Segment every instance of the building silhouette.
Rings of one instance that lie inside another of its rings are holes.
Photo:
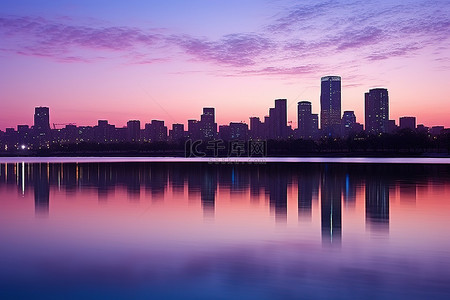
[[[162,142],[167,141],[167,128],[164,124],[164,121],[158,120],[153,120],[149,123],[145,124],[144,134],[144,138],[146,141],[153,142]]]
[[[136,142],[140,141],[140,121],[138,120],[131,120],[127,122],[127,141],[132,142]]]
[[[354,112],[355,111],[344,111],[342,119],[341,128],[341,132],[343,137],[347,137],[351,134],[355,133],[359,133],[363,131],[363,125],[361,124],[356,122],[356,116]]]
[[[298,128],[297,137],[300,138],[304,139],[308,139],[313,137],[313,130],[314,132],[313,126],[312,107],[311,102],[307,101],[300,101],[302,102],[298,102],[297,114]]]
[[[274,132],[273,138],[276,139],[283,139],[287,138],[287,100],[285,99],[276,99],[275,102],[275,106],[273,110],[272,109],[272,114],[271,118],[273,118]]]
[[[169,130],[169,140],[173,142],[180,142],[185,140],[186,138],[186,133],[184,130],[184,124],[172,124],[172,128],[173,129]]]
[[[365,120],[366,132],[369,134],[376,134],[385,133],[389,132],[389,103],[388,90],[384,88],[378,88],[369,90],[369,92],[365,93]]]
[[[262,123],[259,117],[250,117],[250,123],[249,138],[254,140],[263,139],[265,134],[264,123]]]
[[[11,127],[0,132],[0,151],[28,155],[36,152],[104,151],[113,149],[103,147],[104,144],[117,144],[112,146],[114,150],[125,151],[135,150],[144,151],[155,151],[173,149],[180,152],[181,144],[189,139],[202,143],[219,138],[229,140],[265,140],[288,141],[286,144],[269,141],[269,144],[286,149],[278,149],[272,153],[290,152],[297,153],[305,151],[315,152],[325,150],[337,151],[345,148],[351,151],[369,150],[378,149],[376,144],[381,142],[363,134],[363,125],[357,122],[355,114],[352,110],[345,111],[341,119],[341,76],[326,76],[321,78],[320,111],[320,132],[319,128],[319,115],[312,113],[312,104],[308,101],[299,101],[297,107],[297,128],[293,130],[287,119],[287,99],[275,99],[275,104],[264,118],[250,117],[250,126],[243,122],[233,122],[219,127],[215,120],[215,107],[205,107],[199,120],[189,119],[186,132],[183,124],[173,124],[169,134],[163,120],[153,120],[141,129],[139,120],[129,120],[126,127],[117,127],[106,120],[99,120],[96,126],[77,126],[73,123],[49,124],[49,107],[35,107],[34,123],[31,128],[27,125],[17,125],[17,131]],[[446,149],[446,136],[450,130],[441,126],[428,127],[422,124],[416,125],[416,117],[401,117],[399,126],[395,125],[395,120],[389,120],[389,103],[388,90],[384,88],[374,88],[365,93],[364,99],[365,111],[365,132],[369,135],[378,135],[382,133],[403,134],[397,129],[412,129],[416,134],[411,134],[411,141],[415,140],[410,147],[416,151],[424,151],[431,148]],[[134,146],[126,143],[141,143],[140,147],[133,149]],[[333,138],[322,142],[319,138],[332,136]],[[316,141],[292,141],[296,139],[312,139]],[[347,143],[342,143],[336,138],[345,138]],[[300,147],[286,147],[292,142]],[[427,140],[418,140],[418,133]],[[146,144],[154,142],[160,143],[154,146]],[[445,143],[432,141],[437,138]],[[387,149],[383,141],[382,151]],[[57,127],[65,124],[65,128]],[[425,147],[424,142],[431,147]],[[163,144],[167,142],[171,145]]]
[[[35,141],[35,144],[40,147],[48,145],[51,139],[51,130],[49,120],[49,107],[36,107],[34,115],[34,124],[33,128]]]
[[[217,123],[215,123],[215,110],[214,108],[210,108],[206,107],[208,108],[203,108],[203,113],[201,116],[200,124],[199,128],[201,137],[203,139],[214,139],[217,135]]]
[[[331,136],[336,134],[339,130],[341,122],[341,76],[326,76],[321,78],[321,92],[320,96],[321,114],[320,116],[321,128],[323,135],[327,136]]]
[[[399,118],[399,123],[400,129],[406,129],[415,130],[416,128],[416,119],[415,117],[405,116]]]

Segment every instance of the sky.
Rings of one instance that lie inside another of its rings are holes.
[[[174,123],[187,123],[187,119],[199,119],[203,107],[216,107],[216,121],[221,125],[241,121],[248,122],[250,116],[264,117],[277,98],[288,99],[288,120],[297,128],[297,101],[312,101],[313,113],[320,113],[320,77],[330,75],[342,76],[342,111],[354,109],[358,122],[364,123],[364,95],[370,88],[383,87],[389,90],[390,118],[397,121],[400,116],[417,116],[417,124],[450,126],[450,1],[351,1],[231,0],[101,1],[89,0],[32,1],[12,0],[0,2],[0,130],[20,124],[32,125],[34,106],[50,106],[50,123],[62,124],[95,125],[98,119],[106,119],[120,128],[130,119],[140,119],[142,126],[154,119],[165,120],[167,125]]]

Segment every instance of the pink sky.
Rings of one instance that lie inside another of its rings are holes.
[[[180,1],[170,1],[166,4],[138,4],[131,6],[119,2],[107,8],[78,1],[69,5],[39,4],[23,0],[13,4],[0,4],[0,63],[2,67],[0,74],[0,130],[20,124],[32,125],[34,106],[50,106],[50,123],[74,122],[78,125],[95,125],[98,119],[106,119],[117,126],[124,126],[127,120],[140,119],[142,124],[155,119],[165,120],[167,125],[174,123],[186,123],[187,119],[198,119],[204,106],[215,106],[217,123],[224,124],[233,121],[247,121],[250,116],[264,117],[277,98],[288,98],[288,118],[296,129],[296,107],[298,101],[307,100],[312,101],[314,113],[319,113],[320,76],[337,75],[342,77],[342,110],[355,110],[358,122],[364,123],[364,92],[373,87],[386,87],[390,92],[390,118],[398,121],[399,116],[417,116],[417,124],[450,126],[449,85],[450,40],[449,5],[447,0],[430,5],[423,1],[408,1],[397,4],[381,1],[371,4],[315,2],[275,1],[250,1],[244,5],[234,1],[222,5],[198,0],[190,6]],[[170,9],[170,5],[176,5],[180,10]]]

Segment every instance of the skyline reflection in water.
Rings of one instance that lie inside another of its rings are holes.
[[[260,165],[221,165],[198,163],[12,163],[0,165],[0,236],[6,245],[0,251],[5,267],[0,276],[8,285],[7,296],[18,292],[15,286],[22,282],[39,285],[29,290],[42,295],[60,295],[58,291],[47,285],[49,281],[62,279],[72,289],[81,289],[82,294],[94,289],[104,296],[113,290],[124,297],[133,285],[137,297],[154,296],[180,297],[169,288],[170,283],[180,286],[179,292],[188,298],[206,298],[225,292],[225,298],[244,293],[247,298],[276,298],[283,295],[295,298],[304,291],[313,295],[320,291],[325,296],[341,289],[343,298],[354,293],[353,287],[363,296],[383,297],[392,293],[398,298],[420,298],[426,295],[444,298],[449,295],[450,273],[450,235],[446,232],[450,224],[450,165],[334,164],[297,164],[279,163]],[[203,288],[200,278],[211,283],[209,288]],[[416,280],[421,280],[421,286],[410,287]],[[84,283],[83,275],[94,278]],[[26,291],[20,291],[19,296],[29,296]],[[268,275],[260,279],[260,271]],[[101,280],[95,274],[100,273],[104,275]]]

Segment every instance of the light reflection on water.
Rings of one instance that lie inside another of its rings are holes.
[[[97,163],[14,163],[0,164],[0,263],[0,298],[144,298],[222,299],[233,298],[267,299],[364,298],[446,299],[450,296],[450,165],[398,164],[277,163],[248,165],[221,165],[202,163],[133,162]]]

